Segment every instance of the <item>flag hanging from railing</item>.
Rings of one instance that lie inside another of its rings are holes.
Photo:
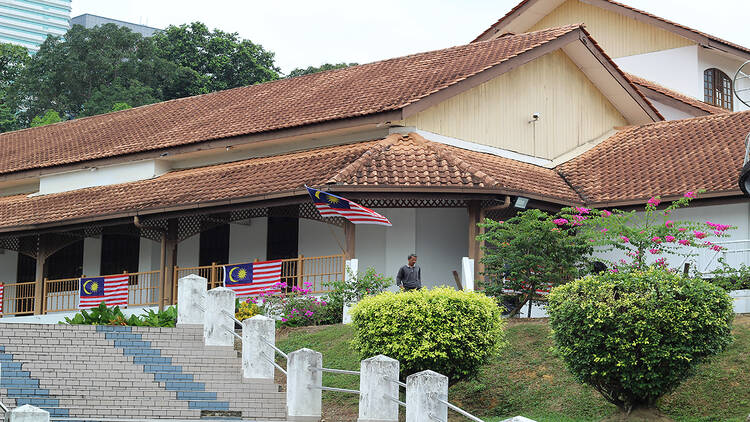
[[[4,293],[4,285],[2,284],[0,284],[0,314],[4,313],[3,312]]]
[[[389,220],[384,216],[374,211],[342,197],[305,186],[315,205],[322,217],[335,217],[339,216],[345,218],[355,224],[374,224],[388,226],[392,226]]]
[[[125,274],[108,276],[88,278],[81,278],[79,282],[79,309],[83,309],[97,307],[101,302],[105,302],[107,306],[127,306],[128,302],[128,292],[129,276]]]
[[[281,282],[281,274],[282,260],[269,261],[229,265],[224,265],[224,287],[228,288],[235,291],[238,297],[249,296],[255,296],[261,293],[276,293],[280,291],[277,284]]]

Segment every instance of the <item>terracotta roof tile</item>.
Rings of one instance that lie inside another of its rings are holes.
[[[42,168],[145,151],[149,151],[229,137],[252,134],[396,110],[516,56],[579,29],[577,24],[519,35],[510,36],[484,43],[478,43],[418,54],[342,69],[159,103],[108,114],[79,119],[41,127],[0,134],[0,174],[35,168]]]
[[[625,76],[634,84],[639,88],[646,88],[660,93],[683,103],[711,114],[729,113],[730,111],[704,102],[664,87],[656,83],[625,72]]]
[[[425,187],[468,190],[484,187],[483,192],[515,193],[554,198],[564,203],[581,203],[580,199],[555,171],[493,155],[465,150],[428,141],[415,134],[390,136],[385,139],[331,147],[172,172],[154,179],[39,196],[18,195],[0,198],[0,229],[6,231],[43,224],[63,224],[82,219],[103,219],[115,215],[131,215],[162,211],[168,208],[209,206],[217,201],[248,202],[263,199],[265,195],[303,194],[302,185],[321,186],[335,184],[337,188],[370,186],[387,187]]]
[[[666,197],[680,195],[688,190],[703,189],[712,194],[733,195],[740,193],[737,182],[744,154],[744,139],[750,131],[750,111],[705,116],[688,119],[656,123],[624,129],[589,151],[572,160],[557,167],[558,172],[578,191],[587,203],[593,205],[645,200],[654,195]]]

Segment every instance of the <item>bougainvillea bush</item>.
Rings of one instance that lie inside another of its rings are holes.
[[[653,407],[661,396],[672,391],[683,381],[693,375],[698,364],[725,349],[731,342],[732,303],[727,293],[721,288],[703,280],[686,278],[680,273],[653,266],[615,273],[609,272],[582,278],[554,289],[549,296],[548,310],[557,350],[572,374],[581,382],[592,386],[606,399],[627,412],[637,408]]]
[[[324,322],[326,301],[318,296],[312,294],[311,283],[304,283],[302,287],[294,286],[290,288],[282,282],[276,285],[273,290],[280,291],[276,293],[264,293],[256,297],[251,298],[247,301],[257,305],[263,315],[277,317],[281,326],[295,327],[299,326],[318,325]]]
[[[615,210],[602,210],[580,207],[563,209],[560,215],[554,221],[558,226],[577,229],[578,233],[601,252],[612,251],[621,251],[621,256],[615,261],[610,263],[610,271],[615,272],[630,269],[642,269],[652,264],[668,268],[670,263],[667,259],[669,255],[681,257],[677,262],[686,261],[697,254],[696,249],[705,248],[720,252],[723,248],[710,239],[726,237],[731,226],[710,221],[702,222],[672,219],[672,211],[688,206],[697,195],[695,191],[686,192],[680,199],[671,202],[667,207],[659,208],[662,203],[660,197],[652,197],[647,203],[643,212]]]

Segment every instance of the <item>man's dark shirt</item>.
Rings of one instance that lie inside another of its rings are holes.
[[[402,286],[407,290],[417,289],[421,288],[421,270],[419,266],[415,265],[412,267],[405,265],[399,269],[396,280],[397,282],[397,286]]]

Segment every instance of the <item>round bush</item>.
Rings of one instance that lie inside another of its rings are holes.
[[[586,277],[553,289],[547,307],[557,349],[571,372],[580,382],[591,385],[609,401],[626,411],[654,406],[658,398],[674,389],[684,380],[693,374],[697,365],[707,358],[724,350],[731,341],[731,323],[733,315],[731,299],[723,290],[705,281],[686,278],[677,273],[655,268],[640,271],[604,274]]]
[[[486,359],[497,352],[504,343],[504,322],[501,318],[501,311],[493,300],[480,293],[458,291],[448,288],[438,288],[430,290],[425,289],[399,293],[386,292],[375,296],[366,297],[353,308],[351,312],[355,335],[352,345],[364,359],[380,353],[399,360],[402,375],[406,375],[429,369],[455,379],[473,374]]]

